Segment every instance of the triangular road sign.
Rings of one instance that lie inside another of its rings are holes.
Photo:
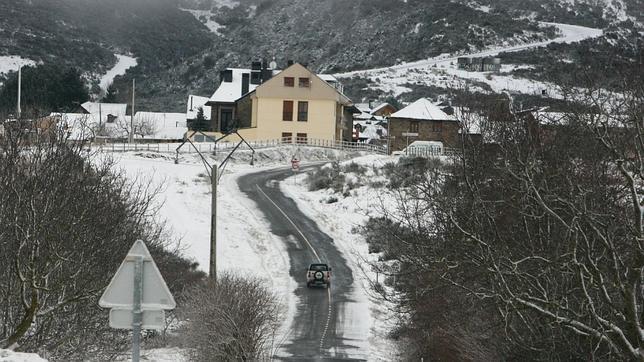
[[[106,308],[133,309],[134,279],[134,268],[136,257],[143,257],[143,288],[141,310],[168,310],[176,308],[176,303],[143,241],[137,240],[129,251],[125,259],[122,263],[104,292],[99,301],[99,306]]]

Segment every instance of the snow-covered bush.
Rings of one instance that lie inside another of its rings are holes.
[[[180,312],[185,323],[181,330],[184,343],[192,352],[191,359],[197,361],[229,361],[238,360],[243,361],[268,359],[274,353],[276,333],[281,321],[282,307],[276,295],[269,290],[261,280],[228,273],[218,275],[216,285],[210,282],[199,285],[188,292],[186,296],[185,305]]]

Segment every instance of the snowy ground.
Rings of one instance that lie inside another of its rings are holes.
[[[32,60],[23,58],[19,56],[0,56],[0,74],[7,73],[13,71],[17,71],[22,66],[27,66],[27,65],[31,66],[36,65],[36,62]]]
[[[369,254],[366,240],[358,233],[354,233],[354,228],[364,225],[369,216],[376,216],[383,207],[390,207],[393,201],[380,189],[375,189],[367,185],[359,187],[351,191],[347,198],[334,194],[332,190],[309,191],[303,176],[299,176],[299,182],[292,177],[282,182],[280,186],[283,193],[296,201],[299,209],[309,217],[317,222],[321,229],[334,239],[335,244],[347,260],[353,272],[356,284],[352,298],[355,302],[349,304],[344,312],[348,321],[352,316],[364,316],[360,323],[353,325],[344,325],[346,336],[352,333],[369,334],[368,346],[361,346],[369,351],[370,360],[378,360],[387,361],[396,359],[396,349],[392,341],[386,338],[387,333],[392,330],[394,319],[386,305],[380,300],[376,299],[371,290],[370,284],[377,279],[376,274],[366,263],[374,260],[378,256]],[[397,161],[397,157],[369,155],[343,162],[354,162],[372,168],[378,168],[388,163]],[[332,203],[325,202],[331,197],[336,197],[339,201]],[[368,172],[368,176],[373,182],[378,177]],[[348,174],[347,181],[351,183],[352,177]]]
[[[137,65],[137,61],[135,58],[124,55],[114,54],[117,58],[117,62],[115,66],[109,70],[108,70],[106,74],[101,77],[100,82],[100,87],[103,92],[105,92],[116,76],[123,75],[128,69]]]
[[[355,76],[372,79],[375,83],[374,88],[397,95],[412,90],[404,84],[430,85],[445,88],[462,88],[468,80],[480,82],[487,84],[496,92],[507,91],[526,94],[540,94],[543,89],[547,90],[552,98],[559,95],[554,93],[552,84],[488,72],[469,72],[457,69],[457,58],[462,56],[477,57],[495,56],[501,52],[508,52],[517,51],[544,46],[553,42],[576,42],[584,39],[602,36],[603,30],[574,25],[554,23],[543,23],[547,25],[555,26],[561,31],[561,36],[551,40],[521,45],[501,46],[475,53],[467,54],[445,54],[435,57],[419,61],[401,64],[389,67],[335,74],[339,78],[345,78]],[[471,90],[483,90],[479,87],[470,85]]]
[[[0,349],[0,362],[45,362],[47,361],[36,354],[30,353],[23,353],[15,352],[10,350]]]

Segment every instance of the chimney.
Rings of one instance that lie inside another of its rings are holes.
[[[268,62],[265,58],[263,59],[262,60],[262,70],[268,69]]]
[[[253,61],[251,64],[251,70],[256,71],[261,71],[262,67],[262,62],[260,61]]]
[[[250,76],[250,74],[248,73],[244,73],[243,72],[242,77],[241,94],[242,96],[247,93],[249,92]]]

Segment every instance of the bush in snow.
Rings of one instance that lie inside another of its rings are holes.
[[[186,294],[185,305],[179,312],[186,321],[181,331],[185,346],[190,348],[193,360],[204,361],[260,360],[270,358],[274,351],[276,333],[281,321],[281,306],[276,295],[271,292],[261,280],[243,277],[228,273],[219,274],[216,283],[207,282],[195,287]]]

